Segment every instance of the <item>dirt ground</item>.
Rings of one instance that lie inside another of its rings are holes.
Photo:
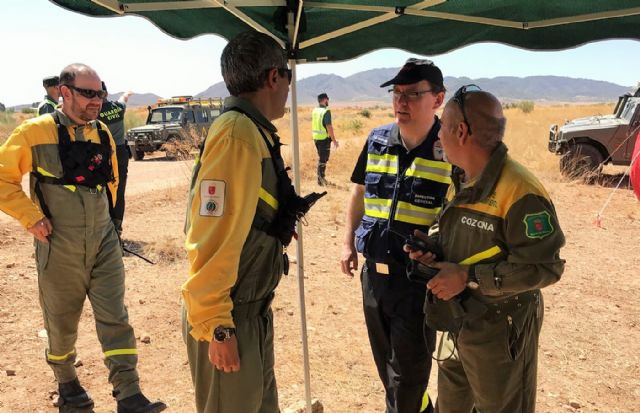
[[[554,168],[536,170],[553,198],[568,242],[561,254],[568,266],[560,282],[544,290],[545,317],[539,351],[538,412],[636,412],[640,405],[640,288],[638,242],[640,238],[640,204],[626,186],[613,193],[611,184],[591,185],[563,180]],[[180,286],[187,275],[182,230],[190,162],[169,162],[160,157],[131,163],[124,237],[158,264],[152,266],[134,257],[124,257],[127,273],[126,303],[137,336],[149,335],[150,343],[139,342],[141,384],[147,396],[164,400],[173,412],[194,412],[193,394],[180,327]],[[364,137],[354,140],[348,162],[329,161],[328,177],[336,183],[312,211],[304,228],[304,288],[309,342],[312,396],[321,400],[327,413],[384,412],[384,394],[371,357],[363,318],[359,279],[350,279],[339,272],[339,264],[350,168]],[[31,237],[16,223],[4,215],[0,219],[0,412],[54,412],[50,393],[56,389],[54,378],[43,357],[47,339],[38,336],[43,326],[37,295],[37,282]],[[274,303],[276,348],[276,370],[282,409],[304,400],[304,380],[300,328],[299,283],[294,265],[292,274],[282,280]],[[86,305],[81,322],[77,350],[83,365],[78,368],[80,378],[96,400],[96,413],[113,412],[115,407],[94,328],[91,307]],[[307,175],[302,186],[303,193],[319,189]],[[595,223],[597,213],[611,196],[598,227]],[[430,386],[431,394],[436,394],[435,366]],[[290,248],[290,256],[295,256],[295,248]]]

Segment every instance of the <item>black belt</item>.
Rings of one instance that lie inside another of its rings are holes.
[[[487,306],[488,311],[487,312],[490,317],[507,313],[523,308],[532,303],[539,304],[541,295],[540,290],[529,291],[512,296],[505,299],[483,304]]]
[[[265,317],[268,313],[275,294],[271,293],[270,295],[265,298],[258,300],[242,303],[234,303],[234,307],[232,311],[232,315],[234,320],[241,319],[249,319],[261,316]]]

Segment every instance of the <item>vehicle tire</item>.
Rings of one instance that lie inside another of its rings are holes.
[[[145,153],[144,151],[136,150],[135,149],[134,156],[134,160],[136,161],[140,161],[144,159]]]
[[[601,152],[593,145],[582,143],[572,145],[569,149],[560,159],[560,169],[562,174],[566,177],[572,179],[582,178],[587,181],[593,181],[601,173],[603,165],[604,158]]]

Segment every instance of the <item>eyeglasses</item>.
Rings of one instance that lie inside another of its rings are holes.
[[[284,67],[286,68],[278,68],[278,72],[280,76],[284,76],[286,72],[286,74],[288,81],[289,85],[291,83],[292,79],[292,70],[288,68]]]
[[[403,96],[407,101],[415,101],[417,100],[424,95],[433,91],[431,89],[422,91],[406,92],[401,92],[394,89],[389,89],[388,92],[394,96],[392,97],[396,100],[400,100]]]
[[[103,99],[107,96],[107,91],[103,90],[96,90],[80,88],[72,85],[66,84],[60,86],[65,86],[77,92],[82,96],[88,99],[92,99],[96,97]]]
[[[464,98],[467,93],[478,92],[483,90],[480,87],[474,84],[468,84],[470,85],[465,85],[459,88],[455,93],[452,100],[458,104],[461,110],[463,117],[463,119],[468,128],[469,134],[473,134],[465,112],[464,107]]]

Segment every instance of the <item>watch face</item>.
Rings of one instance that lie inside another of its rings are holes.
[[[214,340],[218,342],[223,342],[227,337],[227,335],[225,329],[222,327],[217,327],[214,331]]]

